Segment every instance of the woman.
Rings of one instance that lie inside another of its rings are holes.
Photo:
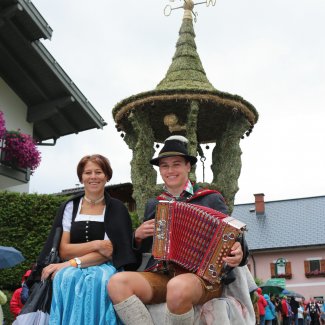
[[[78,178],[84,186],[84,194],[77,196],[66,202],[55,220],[53,228],[61,223],[63,231],[59,249],[60,257],[64,262],[49,265],[42,270],[42,281],[50,276],[54,278],[52,302],[50,316],[50,324],[107,324],[114,325],[120,323],[115,315],[113,307],[106,292],[107,282],[112,275],[123,268],[133,269],[137,268],[137,260],[131,247],[132,231],[131,220],[127,210],[123,203],[110,197],[105,191],[105,184],[112,178],[112,170],[108,159],[100,155],[91,155],[82,158],[77,167]],[[52,239],[50,238],[42,254],[46,255]]]
[[[303,325],[304,323],[304,307],[303,302],[301,302],[299,303],[298,312],[298,325]]]

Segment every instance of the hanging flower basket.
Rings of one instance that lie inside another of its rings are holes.
[[[29,135],[22,133],[18,130],[19,131],[8,131],[4,133],[3,140],[3,144],[2,151],[3,153],[2,158],[3,162],[17,168],[30,169],[32,174],[39,165],[41,161],[41,156],[39,150],[37,149],[36,144],[32,137]]]

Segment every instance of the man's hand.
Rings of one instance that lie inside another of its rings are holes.
[[[154,235],[155,221],[155,219],[151,219],[142,223],[136,230],[135,233],[135,238],[136,242],[140,242],[144,239],[146,238]]]
[[[233,267],[237,267],[241,262],[243,257],[243,253],[241,245],[239,242],[235,242],[232,247],[231,250],[230,255],[224,258],[223,257],[223,261],[227,263],[229,266]]]

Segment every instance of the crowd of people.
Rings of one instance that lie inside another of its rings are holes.
[[[257,288],[256,309],[255,307],[256,314],[256,324],[261,325],[325,325],[325,305],[323,300],[316,301],[313,297],[308,302],[304,298],[298,299],[292,296],[288,297],[282,294],[278,295],[270,294],[263,294],[261,288]]]
[[[307,304],[299,303],[294,299],[281,298],[262,293],[261,289],[257,287],[246,265],[249,253],[244,234],[232,245],[229,255],[221,257],[226,270],[221,283],[212,284],[205,279],[173,263],[166,264],[160,263],[151,256],[143,272],[137,270],[142,261],[143,253],[150,253],[155,231],[155,212],[159,200],[176,201],[203,206],[227,214],[228,208],[222,195],[214,190],[203,189],[189,179],[189,174],[198,159],[188,153],[187,144],[188,140],[181,136],[173,136],[166,139],[163,147],[156,158],[151,159],[150,163],[158,167],[164,183],[163,191],[158,197],[150,199],[147,203],[143,222],[134,232],[128,210],[122,202],[111,197],[105,190],[106,183],[111,179],[113,172],[109,160],[100,154],[86,156],[81,159],[77,167],[77,174],[80,181],[84,186],[84,193],[71,198],[61,206],[54,221],[52,230],[37,261],[37,266],[30,277],[37,278],[34,273],[39,272],[40,281],[53,280],[53,292],[48,323],[53,324],[75,325],[88,324],[101,325],[136,324],[149,325],[155,322],[148,306],[156,304],[165,304],[162,315],[164,324],[190,325],[197,323],[196,309],[213,301],[207,308],[200,309],[200,317],[206,317],[208,323],[216,325],[253,325],[256,318],[256,324],[267,325],[279,324],[284,325],[300,324],[317,325],[314,314],[314,307],[321,320],[321,307],[324,315],[324,307],[315,306],[312,300]],[[61,259],[58,263],[45,263],[52,249],[57,226],[63,229],[58,251]],[[23,286],[15,293],[11,303],[11,311],[17,316],[26,299],[22,292],[25,285],[25,274],[23,280]],[[33,281],[28,281],[27,290],[32,289]],[[255,314],[253,303],[256,297]]]

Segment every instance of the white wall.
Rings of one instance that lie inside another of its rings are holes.
[[[4,114],[6,129],[9,130],[15,130],[20,129],[24,133],[32,135],[33,129],[33,124],[26,121],[27,111],[27,106],[15,93],[6,83],[1,77],[0,80],[0,109]],[[29,183],[25,184],[1,175],[0,176],[0,190],[5,190],[19,192],[29,192]]]

